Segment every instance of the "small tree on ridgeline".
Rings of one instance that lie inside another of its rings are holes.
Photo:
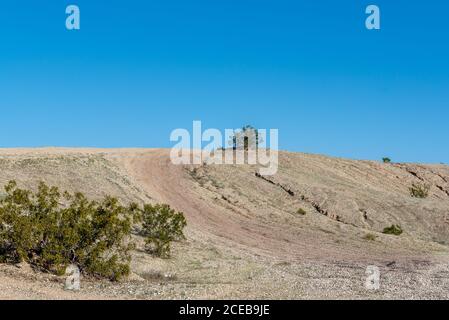
[[[247,125],[236,131],[229,142],[229,144],[233,146],[233,150],[242,149],[246,151],[251,150],[258,150],[259,143],[263,142],[259,136],[259,133],[257,129],[250,125]]]

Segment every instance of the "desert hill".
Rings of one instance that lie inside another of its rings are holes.
[[[185,213],[187,220],[186,241],[175,245],[173,258],[169,260],[152,258],[139,249],[134,254],[131,280],[117,284],[86,280],[80,293],[64,293],[57,277],[38,274],[24,266],[19,267],[0,265],[0,298],[267,298],[449,298],[449,167],[444,165],[401,164],[349,160],[316,155],[280,152],[278,173],[273,176],[260,176],[255,165],[221,165],[175,166],[170,162],[168,149],[87,149],[41,148],[36,149],[0,149],[0,185],[13,178],[22,186],[33,188],[41,180],[69,191],[81,191],[94,199],[110,193],[125,202],[164,202]],[[381,267],[383,286],[378,292],[367,292],[364,287],[365,269],[369,264]],[[429,196],[423,199],[412,197],[409,189],[413,184],[430,185]],[[401,227],[404,233],[399,236],[383,234],[383,229],[394,224]]]

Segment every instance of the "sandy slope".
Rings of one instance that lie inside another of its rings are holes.
[[[47,148],[42,149],[0,149],[0,183],[14,178],[22,184],[33,187],[41,179],[70,190],[82,190],[94,198],[113,193],[126,201],[166,202],[185,213],[188,221],[187,242],[176,244],[174,258],[170,261],[155,259],[138,250],[134,255],[133,269],[135,282],[116,284],[87,282],[76,298],[336,298],[415,298],[448,297],[449,279],[448,257],[449,231],[449,167],[441,165],[388,164],[366,161],[357,161],[286,152],[280,154],[278,175],[264,178],[256,176],[257,166],[173,166],[169,160],[167,149],[64,149]],[[10,279],[20,283],[16,288],[39,288],[44,279],[30,271],[19,276],[13,267],[0,266],[0,290],[6,298],[24,297],[31,298],[74,298],[61,290],[60,279],[54,279],[46,292],[13,290],[4,284]],[[381,267],[385,286],[378,292],[368,292],[363,288],[365,267],[371,263]],[[431,184],[431,195],[426,199],[411,198],[408,189],[413,182]],[[401,225],[405,233],[399,237],[385,235],[380,232],[392,223]],[[308,213],[303,216],[296,213],[300,207]],[[365,240],[367,233],[375,237],[375,241]]]

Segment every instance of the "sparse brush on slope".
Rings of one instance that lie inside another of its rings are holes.
[[[385,234],[394,235],[398,236],[402,234],[403,232],[402,228],[398,225],[392,225],[392,226],[384,228],[383,233]]]
[[[76,264],[82,272],[94,276],[116,280],[129,274],[130,252],[134,247],[131,238],[131,230],[133,223],[139,220],[142,214],[146,217],[151,214],[145,205],[143,211],[135,203],[125,207],[120,204],[116,198],[108,196],[99,202],[89,200],[81,193],[70,194],[65,191],[62,195],[56,187],[49,187],[41,182],[36,192],[20,189],[15,182],[11,181],[5,187],[6,195],[0,202],[0,262],[11,263],[18,263],[24,261],[34,266],[54,273],[61,274],[69,264]],[[152,236],[167,245],[167,238],[171,241],[173,233],[178,237],[183,228],[174,230],[155,214],[153,227],[160,231]]]
[[[183,229],[186,225],[186,220],[183,214],[172,209],[167,205],[145,205],[141,214],[142,214],[143,226],[142,235],[146,237],[146,245],[149,252],[163,258],[168,258],[170,255],[170,245],[172,241],[176,241],[184,239]]]
[[[419,198],[427,198],[429,194],[430,188],[431,187],[427,184],[417,184],[413,183],[411,187],[409,188],[410,194],[412,197]]]

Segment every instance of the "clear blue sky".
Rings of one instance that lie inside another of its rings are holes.
[[[357,1],[353,0],[328,1],[244,0],[75,0],[69,1],[25,0],[21,1],[2,1],[0,5],[0,147],[55,146],[132,147],[170,147],[169,135],[174,128],[191,128],[193,120],[203,120],[203,127],[235,128],[248,124],[261,128],[279,128],[280,149],[363,159],[378,159],[389,155],[394,161],[439,162],[449,163],[449,0],[414,1],[396,0]],[[65,30],[65,6],[76,3],[81,9],[81,31]],[[381,10],[381,31],[365,30],[365,9],[368,4],[377,4]]]

